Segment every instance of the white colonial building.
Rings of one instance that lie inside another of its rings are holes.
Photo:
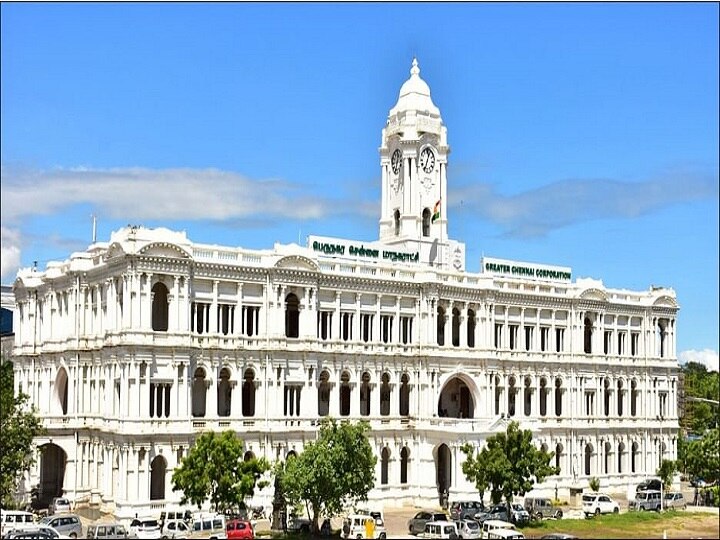
[[[14,360],[16,389],[30,394],[49,431],[39,442],[40,458],[25,485],[39,484],[42,498],[64,493],[79,503],[100,505],[122,518],[157,510],[180,499],[171,489],[171,474],[201,431],[233,429],[253,455],[282,460],[315,438],[319,418],[327,416],[368,420],[378,461],[371,504],[435,504],[446,489],[452,499],[474,493],[461,470],[463,442],[479,445],[513,419],[534,433],[536,444],[554,452],[560,474],[548,479],[539,489],[564,496],[598,476],[604,489],[619,491],[656,470],[662,458],[674,458],[678,433],[676,331],[678,304],[673,290],[653,287],[645,291],[607,289],[599,280],[575,278],[568,267],[485,258],[478,274],[465,270],[464,246],[447,235],[447,132],[415,61],[382,133],[380,153],[382,200],[378,242],[310,236],[306,246],[278,245],[263,251],[193,243],[183,232],[127,227],[64,261],[21,271],[13,285],[16,299]]]

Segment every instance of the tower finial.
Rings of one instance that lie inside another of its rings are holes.
[[[420,70],[418,64],[417,58],[415,57],[413,58],[412,67],[410,71],[411,75],[412,76],[419,76]]]

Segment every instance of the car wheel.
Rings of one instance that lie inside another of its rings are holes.
[[[684,504],[682,508],[684,509],[682,510],[686,510],[687,508],[687,504]]]
[[[386,538],[386,533],[381,533],[379,537],[380,539],[381,540],[385,540]]]
[[[72,539],[76,539],[77,538],[77,534],[73,532],[69,535]]]
[[[614,515],[615,514],[618,514],[619,512],[619,507],[615,507],[613,510]]]
[[[543,519],[543,515],[542,512],[538,511],[535,515],[535,517],[537,520],[541,520]]]
[[[556,516],[557,519],[561,519],[563,517],[563,513],[562,510],[558,510]]]
[[[601,512],[599,507],[595,509],[595,515],[598,516],[599,516]]]

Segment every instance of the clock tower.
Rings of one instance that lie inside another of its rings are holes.
[[[465,270],[464,245],[449,239],[447,232],[447,166],[450,149],[447,143],[447,129],[444,125],[439,110],[432,102],[429,86],[421,77],[417,60],[413,59],[409,78],[401,87],[397,103],[389,112],[380,147],[382,205],[379,229],[381,243],[420,253],[420,263],[435,267]]]

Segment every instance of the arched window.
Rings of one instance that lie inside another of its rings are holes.
[[[255,414],[255,399],[256,389],[254,380],[255,376],[253,369],[247,368],[244,373],[244,380],[242,390],[242,413],[244,417],[253,417]]]
[[[666,347],[667,325],[667,320],[663,319],[659,319],[657,328],[658,350],[657,348],[659,357],[665,357],[666,353]]]
[[[168,313],[169,309],[168,304],[168,289],[163,283],[157,282],[152,288],[152,329],[155,331],[168,331]]]
[[[540,416],[544,418],[547,414],[547,398],[548,392],[547,383],[547,379],[543,377],[540,381]]]
[[[604,465],[605,475],[610,474],[611,470],[610,471],[612,459],[612,445],[607,441],[604,445]]]
[[[533,390],[531,387],[531,381],[530,377],[525,377],[524,384],[524,416],[531,416],[532,406],[532,398]]]
[[[637,388],[637,380],[633,379],[631,382],[630,405],[630,413],[633,417],[637,416],[637,403],[639,391]]]
[[[623,465],[625,450],[625,443],[621,441],[618,445],[617,473],[623,473]]]
[[[217,416],[226,417],[230,416],[231,406],[232,390],[230,382],[230,372],[228,368],[224,367],[220,372],[217,388]]]
[[[639,446],[637,442],[633,442],[631,448],[631,472],[634,473],[638,472],[637,469],[637,458],[639,454]]]
[[[204,417],[206,412],[206,383],[205,379],[206,375],[203,368],[200,367],[195,370],[192,387],[192,415],[195,417]]]
[[[383,416],[388,416],[390,412],[390,385],[389,383],[390,377],[388,373],[383,373],[381,378],[380,395],[380,414]]]
[[[430,237],[430,232],[431,212],[429,208],[424,208],[422,215],[422,237]]]
[[[514,376],[511,376],[509,380],[508,397],[508,414],[511,418],[515,416],[516,394],[517,389],[515,388],[516,380]]]
[[[252,451],[248,450],[249,451],[246,451],[243,457],[243,461],[246,462],[250,461],[256,457],[254,453]]]
[[[151,500],[161,500],[165,499],[165,480],[167,464],[164,457],[158,454],[151,463],[151,474],[150,497]]]
[[[460,332],[460,312],[458,308],[453,308],[452,313],[452,343],[454,347],[458,347],[460,344],[460,338],[459,340]]]
[[[603,383],[604,393],[604,410],[605,416],[610,416],[610,403],[611,401],[610,396],[611,392],[609,379],[605,378]]]
[[[440,346],[444,346],[445,342],[445,325],[446,319],[445,310],[442,306],[438,306],[437,311],[437,344]]]
[[[63,415],[67,415],[68,409],[68,378],[66,370],[61,367],[58,371],[55,382],[55,396],[59,405]]]
[[[562,415],[562,378],[555,378],[555,413],[557,417]]]
[[[555,453],[555,466],[558,470],[557,474],[561,474],[562,471],[560,470],[561,466],[561,459],[563,448],[562,444],[558,443],[556,446]]]
[[[286,297],[285,301],[286,305],[285,316],[285,323],[286,337],[293,338],[299,337],[299,302],[298,298],[294,293],[290,293]]]
[[[409,381],[409,375],[405,372],[401,377],[401,382],[399,394],[399,412],[401,416],[409,416],[409,396],[410,392]]]
[[[409,451],[407,447],[402,447],[400,454],[400,484],[408,484],[408,471],[409,455]]]
[[[389,462],[390,452],[388,448],[384,447],[381,452],[381,485],[388,485],[388,476]]]
[[[329,383],[329,375],[328,371],[324,370],[319,374],[318,391],[318,416],[328,416],[330,404],[330,391],[331,387]]]
[[[593,449],[592,445],[589,443],[585,446],[584,473],[586,476],[590,476],[592,472],[592,459]]]
[[[584,321],[584,353],[588,354],[592,353],[592,340],[593,330],[592,321],[586,317]]]
[[[360,414],[363,416],[369,416],[370,414],[371,395],[372,391],[370,385],[370,375],[367,371],[362,374],[361,383],[359,396],[360,402]]]
[[[395,235],[398,236],[400,235],[400,212],[397,208],[394,213],[394,225]]]
[[[475,340],[476,318],[475,313],[473,309],[468,309],[467,314],[467,346],[470,348],[474,348],[475,344]]]
[[[617,415],[622,417],[624,410],[623,412],[624,404],[624,394],[625,392],[623,388],[624,385],[623,380],[618,380],[617,385]]]
[[[341,376],[340,393],[340,416],[349,416],[350,412],[351,389],[349,384],[350,380],[350,376],[348,372],[343,372]]]

